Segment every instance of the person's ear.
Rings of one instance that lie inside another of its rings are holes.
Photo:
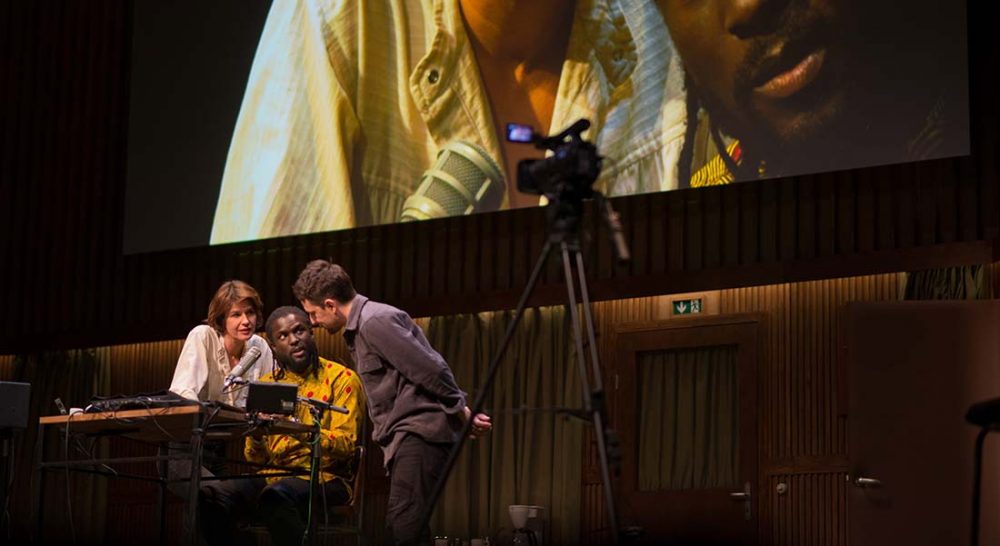
[[[336,311],[338,307],[338,303],[334,299],[330,298],[323,299],[323,306],[327,309],[331,310]]]

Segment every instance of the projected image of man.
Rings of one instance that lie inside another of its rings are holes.
[[[211,236],[211,244],[398,222],[406,205],[443,151],[454,151],[457,144],[468,144],[457,156],[472,157],[477,169],[506,183],[499,196],[483,206],[490,210],[539,205],[539,198],[516,190],[516,165],[520,159],[542,155],[529,146],[509,146],[503,131],[508,122],[527,124],[544,134],[561,131],[582,117],[594,123],[585,136],[607,157],[598,187],[610,196],[676,188],[676,165],[683,138],[684,105],[680,65],[656,5],[648,0],[425,0],[344,2],[275,0],[263,31],[228,154]],[[443,207],[449,214],[465,214],[468,206]],[[464,180],[466,174],[446,173]]]
[[[964,4],[935,0],[916,0],[903,5],[883,0],[659,0],[659,5],[686,70],[690,119],[681,169],[695,173],[690,183],[695,186],[756,178],[816,172],[964,154],[968,152],[967,81]]]

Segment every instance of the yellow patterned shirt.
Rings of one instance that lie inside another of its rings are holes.
[[[299,395],[345,407],[350,411],[347,415],[330,411],[324,412],[320,426],[321,471],[320,480],[324,482],[340,478],[348,488],[353,475],[352,460],[359,441],[358,433],[362,426],[364,418],[365,397],[360,380],[354,372],[340,364],[320,357],[317,373],[302,377],[289,370],[273,372],[262,377],[260,381],[267,381],[297,384]],[[273,435],[260,439],[248,438],[244,447],[247,461],[306,469],[310,469],[310,452],[307,435]],[[296,408],[295,418],[306,425],[313,425],[313,420],[307,404],[299,403]],[[267,478],[269,485],[285,477]],[[272,473],[280,471],[263,469],[262,473]],[[302,479],[309,479],[307,475],[297,476]]]
[[[734,175],[729,170],[721,155],[716,154],[704,165],[691,175],[690,186],[694,188],[728,184],[734,181]],[[734,141],[727,146],[726,152],[738,166],[742,163],[742,150],[738,141]]]

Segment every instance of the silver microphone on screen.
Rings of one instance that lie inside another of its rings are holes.
[[[506,188],[502,171],[498,165],[482,147],[465,141],[453,141],[442,148],[432,166],[424,172],[416,192],[405,201],[400,220],[404,222],[498,210],[501,206]]]

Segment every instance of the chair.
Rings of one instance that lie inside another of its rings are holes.
[[[351,464],[355,470],[353,478],[350,484],[351,490],[351,497],[347,503],[328,506],[323,505],[325,499],[321,497],[317,499],[323,509],[317,512],[314,516],[319,518],[315,529],[314,544],[326,544],[330,542],[325,537],[344,536],[353,535],[356,539],[356,543],[360,546],[364,544],[364,535],[362,529],[363,521],[365,458],[365,450],[363,446],[357,446]],[[258,524],[252,524],[242,527],[246,531],[256,536],[258,544],[268,544],[266,527]]]
[[[348,503],[334,506],[326,507],[325,514],[330,521],[322,520],[317,528],[316,537],[351,535],[356,536],[356,542],[359,546],[364,544],[363,519],[365,470],[365,448],[360,445],[355,448],[355,454],[353,460],[354,476],[351,485],[352,494]]]

